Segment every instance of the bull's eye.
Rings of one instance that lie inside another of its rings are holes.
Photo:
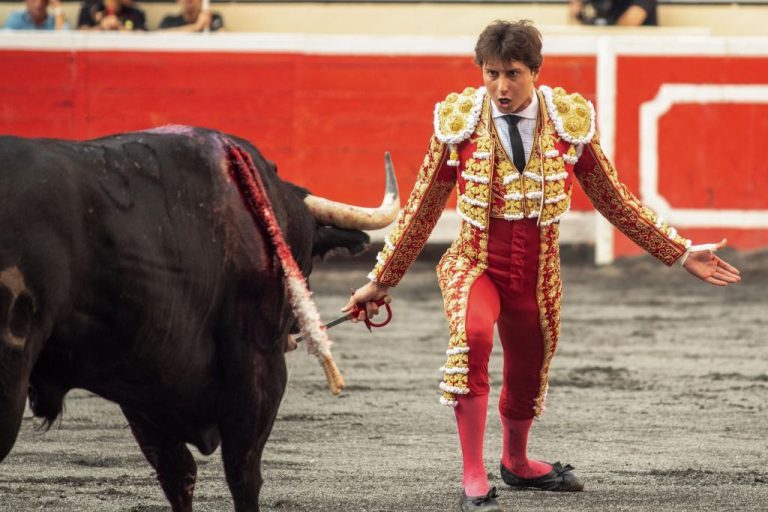
[[[4,331],[8,324],[8,316],[10,307],[13,297],[12,293],[7,287],[0,283],[0,331]]]
[[[25,291],[20,294],[13,305],[10,315],[9,324],[10,331],[13,336],[23,339],[27,337],[31,328],[32,320],[34,309],[34,303],[32,298],[29,293]]]

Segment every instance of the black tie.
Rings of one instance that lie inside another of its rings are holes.
[[[516,115],[503,115],[504,118],[508,124],[510,138],[513,155],[513,162],[518,171],[522,173],[525,167],[526,161],[525,156],[525,152],[521,136],[517,125],[521,118]]]

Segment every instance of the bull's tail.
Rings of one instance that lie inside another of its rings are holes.
[[[345,386],[344,381],[333,359],[330,348],[331,341],[322,325],[318,311],[313,301],[305,279],[298,266],[285,240],[273,210],[263,182],[250,154],[230,140],[225,140],[229,174],[239,190],[242,199],[255,224],[266,234],[278,256],[285,278],[289,301],[293,312],[298,321],[303,337],[307,342],[308,351],[318,357],[324,370],[331,392],[337,395]]]

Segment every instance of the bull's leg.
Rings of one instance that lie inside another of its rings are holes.
[[[131,428],[133,434],[146,458],[155,470],[160,484],[174,512],[191,512],[193,495],[197,472],[197,467],[192,455],[184,443],[166,436],[162,434],[142,417],[127,408],[122,408]]]
[[[264,447],[273,426],[286,384],[286,374],[284,357],[281,350],[272,354],[258,354],[254,355],[253,374],[243,376],[231,385],[239,387],[226,395],[235,399],[225,407],[228,412],[220,419],[220,428],[222,443],[222,455],[227,482],[233,498],[236,512],[259,512],[259,494],[263,482],[261,472],[261,461]]]

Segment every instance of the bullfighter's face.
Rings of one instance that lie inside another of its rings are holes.
[[[504,63],[496,61],[482,63],[483,81],[490,97],[499,111],[505,114],[510,114],[521,111],[531,103],[534,85],[539,73],[533,71],[523,61],[509,61]]]

